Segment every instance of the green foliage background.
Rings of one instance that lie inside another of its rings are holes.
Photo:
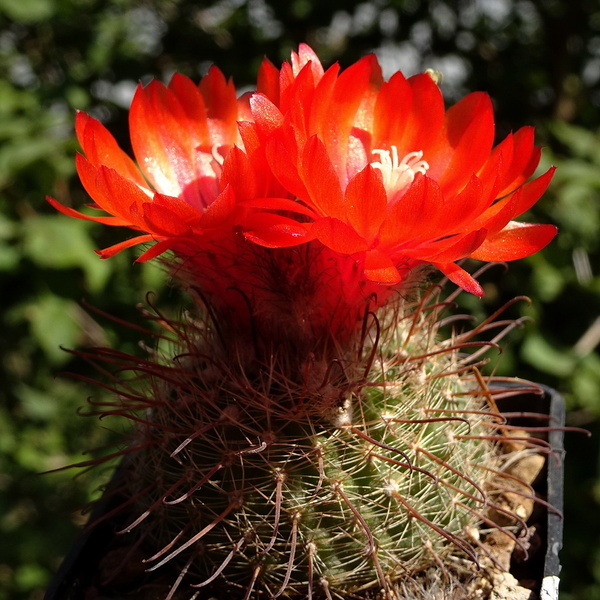
[[[127,149],[127,107],[136,83],[154,77],[166,80],[177,70],[198,80],[214,62],[241,87],[251,84],[264,54],[278,64],[302,41],[312,44],[327,65],[336,60],[344,66],[375,49],[389,74],[400,67],[408,74],[431,67],[444,73],[442,88],[450,102],[473,89],[488,91],[495,101],[498,140],[524,124],[536,125],[538,142],[546,146],[543,163],[559,165],[551,189],[528,218],[558,224],[561,235],[544,251],[503,271],[496,267],[482,276],[487,296],[481,301],[466,297],[464,307],[481,318],[515,295],[527,294],[533,302],[515,307],[511,316],[528,315],[534,320],[511,336],[496,371],[526,377],[552,385],[567,397],[570,423],[590,428],[595,437],[567,435],[565,544],[562,599],[600,600],[600,475],[599,470],[600,342],[600,6],[594,0],[476,0],[419,2],[415,0],[289,0],[219,0],[215,2],[179,0],[0,0],[0,598],[39,599],[84,519],[76,510],[88,502],[107,475],[106,471],[81,472],[74,481],[72,470],[39,476],[39,472],[87,459],[81,454],[119,435],[120,424],[77,415],[88,396],[105,393],[84,383],[54,376],[63,370],[93,377],[92,367],[61,349],[104,344],[135,353],[140,334],[84,309],[82,300],[121,319],[141,323],[136,304],[144,301],[147,289],[156,292],[156,302],[166,310],[176,311],[181,301],[177,292],[165,286],[163,273],[154,265],[132,265],[134,253],[123,253],[109,261],[100,261],[92,251],[125,238],[125,234],[57,215],[44,201],[46,193],[77,208],[87,200],[74,171],[74,110],[82,109],[101,119]]]

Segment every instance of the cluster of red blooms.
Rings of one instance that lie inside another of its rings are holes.
[[[430,264],[464,289],[481,297],[483,288],[455,262],[467,257],[488,261],[506,261],[528,256],[545,246],[557,232],[554,226],[513,221],[532,206],[547,188],[554,169],[528,182],[540,160],[540,149],[534,145],[532,128],[524,127],[493,148],[494,123],[491,99],[484,93],[471,93],[446,111],[439,88],[427,72],[407,79],[398,71],[386,82],[374,55],[366,56],[341,73],[337,64],[325,71],[313,51],[305,44],[279,70],[265,59],[259,72],[256,92],[237,98],[235,89],[214,66],[197,86],[184,76],[175,75],[167,87],[158,81],[138,87],[130,109],[131,141],[138,167],[120,148],[105,127],[86,114],[78,113],[75,129],[84,154],[77,157],[77,171],[96,208],[112,216],[87,216],[50,199],[55,208],[68,215],[133,229],[142,234],[98,253],[105,259],[134,244],[154,242],[137,260],[146,261],[171,249],[180,259],[193,261],[202,255],[231,257],[214,268],[229,273],[240,267],[234,256],[249,246],[271,254],[295,247],[301,251],[284,255],[301,261],[303,245],[320,249],[320,268],[335,258],[340,280],[334,293],[366,295],[397,287],[417,265]],[[239,277],[252,279],[251,267],[244,266]]]

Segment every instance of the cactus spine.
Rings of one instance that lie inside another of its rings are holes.
[[[175,567],[180,576],[172,584],[170,598],[183,580],[216,598],[271,598],[396,597],[396,582],[430,566],[446,568],[466,558],[475,563],[478,557],[468,535],[494,504],[486,493],[486,482],[498,460],[492,434],[500,421],[488,403],[486,384],[471,363],[473,358],[461,352],[474,331],[440,342],[437,330],[446,305],[438,300],[439,292],[374,313],[365,310],[362,330],[344,350],[327,348],[300,358],[274,352],[267,357],[246,349],[227,352],[207,322],[168,323],[169,329],[176,332],[178,355],[146,362],[121,355],[116,361],[145,377],[145,389],[135,392],[122,385],[117,411],[136,420],[124,485],[126,496],[135,500],[127,506],[128,520],[121,533],[146,550],[146,569],[159,572]]]

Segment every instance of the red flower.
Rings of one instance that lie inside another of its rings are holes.
[[[198,86],[179,74],[166,86],[156,81],[137,89],[130,111],[131,142],[138,166],[121,149],[105,127],[85,113],[77,114],[76,133],[84,153],[76,158],[81,183],[105,216],[88,216],[48,199],[58,210],[70,216],[133,229],[140,235],[99,252],[104,259],[140,242],[156,242],[137,260],[146,261],[171,248],[179,259],[175,276],[204,302],[208,301],[233,335],[252,335],[256,328],[265,344],[283,339],[305,349],[332,335],[338,341],[350,337],[367,312],[385,304],[414,268],[429,263],[466,290],[482,296],[481,286],[455,262],[466,257],[489,261],[513,260],[538,251],[556,234],[556,227],[513,222],[536,202],[549,184],[553,169],[528,182],[541,158],[530,127],[521,129],[493,149],[494,125],[490,97],[481,93],[470,94],[446,112],[440,90],[427,73],[407,79],[399,72],[385,83],[375,56],[366,56],[342,73],[336,64],[325,72],[313,51],[304,44],[280,70],[265,60],[259,73],[257,93],[236,100],[235,87],[214,67]]]
[[[338,64],[325,71],[311,49],[303,44],[290,65],[285,62],[280,71],[266,61],[262,65],[257,93],[250,99],[253,121],[241,130],[243,140],[259,140],[270,168],[282,185],[301,201],[294,206],[287,200],[262,202],[263,209],[269,211],[262,222],[256,214],[246,233],[247,238],[268,247],[290,246],[315,238],[339,254],[362,256],[365,279],[386,284],[399,283],[417,264],[430,263],[466,290],[480,296],[484,293],[480,285],[455,262],[466,257],[489,261],[513,260],[532,254],[546,245],[556,234],[555,226],[513,222],[536,202],[549,184],[554,169],[527,183],[539,163],[540,149],[533,144],[533,128],[521,128],[493,149],[494,125],[491,99],[484,93],[472,93],[446,111],[440,90],[428,73],[406,79],[399,71],[385,83],[375,56],[365,57],[340,74]],[[304,233],[287,234],[288,216],[279,218],[276,210],[304,214]]]
[[[222,185],[221,177],[229,151],[239,139],[237,122],[246,112],[247,103],[236,100],[236,92],[232,82],[227,82],[220,71],[213,67],[198,86],[182,75],[175,75],[167,87],[156,80],[145,87],[139,86],[133,99],[129,116],[132,147],[140,169],[118,146],[111,134],[98,121],[83,113],[77,114],[76,125],[77,137],[85,155],[77,155],[77,170],[83,185],[95,202],[93,207],[104,210],[112,216],[88,216],[62,205],[52,198],[48,201],[66,215],[112,225],[125,226],[145,233],[99,252],[103,258],[107,258],[130,246],[143,242],[159,241],[137,260],[145,261],[175,246],[186,247],[231,231],[235,205],[235,194],[232,186]]]

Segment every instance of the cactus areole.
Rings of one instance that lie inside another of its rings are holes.
[[[66,215],[134,229],[136,236],[98,252],[103,259],[139,243],[146,247],[138,262],[159,257],[197,304],[196,315],[176,321],[160,317],[176,346],[172,354],[141,359],[98,348],[93,356],[138,374],[136,387],[125,377],[110,384],[116,398],[95,413],[119,414],[136,422],[128,444],[115,454],[127,454],[128,475],[119,492],[128,496],[122,539],[142,553],[146,572],[173,574],[162,596],[239,599],[262,598],[400,598],[406,579],[436,566],[447,578],[466,581],[486,556],[478,529],[481,524],[520,543],[513,531],[525,523],[517,510],[501,501],[498,480],[510,485],[509,461],[498,449],[508,430],[494,403],[494,389],[478,369],[484,353],[516,323],[491,320],[441,336],[438,328],[449,320],[450,299],[425,279],[435,269],[465,291],[481,297],[483,289],[457,260],[507,261],[533,254],[554,238],[555,226],[514,221],[544,193],[554,169],[532,179],[541,155],[527,126],[495,145],[492,103],[485,93],[472,93],[446,111],[439,87],[428,73],[406,78],[399,71],[385,82],[376,58],[368,55],[341,73],[337,64],[325,70],[310,47],[303,44],[279,70],[265,59],[254,92],[236,99],[235,86],[214,66],[198,85],[176,74],[167,87],[158,81],[138,87],[129,112],[134,161],[124,153],[104,126],[84,113],[77,114],[76,132],[84,154],[77,155],[77,173],[94,203],[84,214],[49,198],[50,203]],[[493,340],[482,342],[480,334],[496,327]],[[522,447],[541,447],[523,436]]]

